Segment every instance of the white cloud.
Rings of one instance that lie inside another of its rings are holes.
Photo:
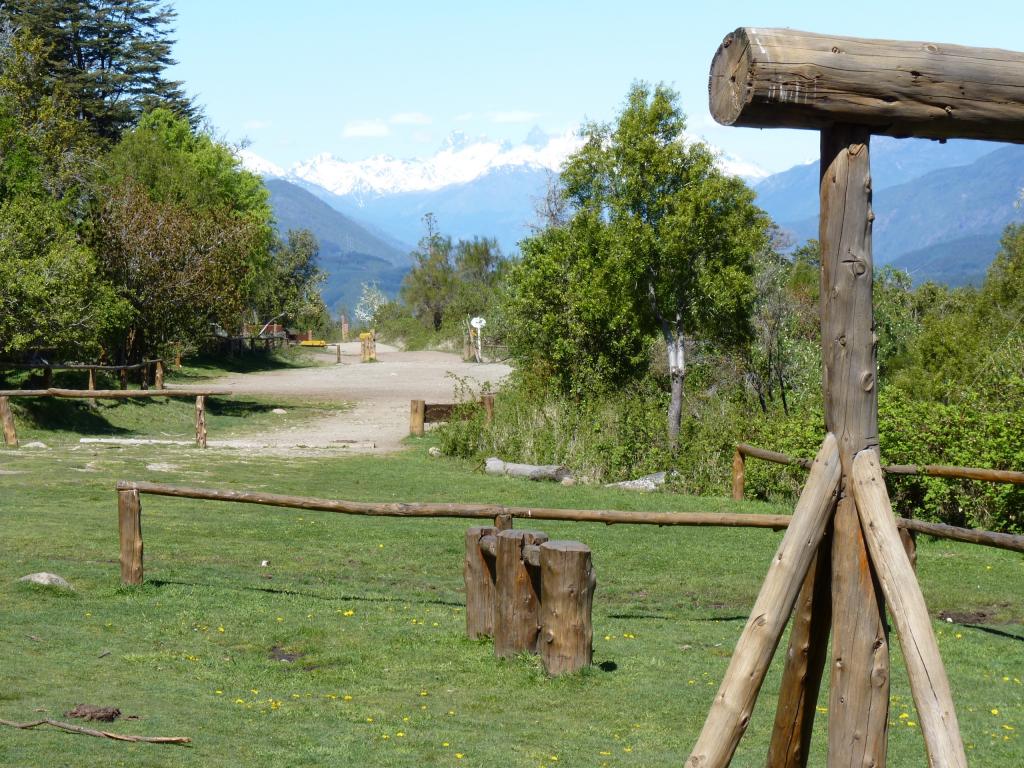
[[[390,133],[390,129],[385,121],[378,119],[373,119],[369,120],[355,120],[346,122],[341,133],[343,138],[372,138],[388,136]]]
[[[529,123],[535,121],[541,114],[522,110],[511,110],[509,111],[498,111],[489,113],[488,117],[492,122],[502,124],[508,124]]]
[[[389,123],[397,125],[430,125],[433,119],[428,115],[418,112],[405,112],[394,114],[389,119]]]

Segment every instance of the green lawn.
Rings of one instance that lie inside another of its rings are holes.
[[[147,584],[136,589],[119,586],[115,480],[131,479],[369,500],[474,501],[524,505],[692,511],[735,508],[729,501],[535,484],[482,476],[471,464],[427,457],[422,439],[400,456],[292,459],[180,447],[111,448],[56,440],[64,446],[44,452],[0,451],[0,605],[0,719],[55,717],[79,703],[117,706],[141,719],[114,723],[109,730],[193,738],[189,747],[117,743],[57,732],[0,730],[0,763],[21,766],[142,765],[263,766],[346,765],[435,766],[680,766],[692,746],[780,535],[758,530],[664,528],[545,523],[536,526],[554,538],[578,538],[592,547],[598,580],[594,609],[596,667],[582,674],[549,681],[532,656],[497,662],[490,643],[465,640],[461,573],[464,521],[373,518],[143,496]],[[918,568],[931,613],[986,614],[971,625],[935,620],[972,766],[1024,765],[1024,557],[983,547],[921,540]],[[925,765],[923,748],[894,632],[890,765]],[[773,667],[734,766],[763,766],[781,665]],[[58,572],[76,585],[72,595],[20,584],[16,577],[39,570]],[[825,722],[820,715],[811,765],[824,765]],[[778,513],[782,508],[746,502],[744,510]]]

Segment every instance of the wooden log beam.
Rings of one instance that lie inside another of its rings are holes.
[[[496,536],[496,573],[494,644],[495,655],[500,658],[508,658],[523,652],[536,652],[540,623],[539,617],[541,594],[540,571],[532,567],[524,557],[523,549],[529,545],[540,545],[549,540],[543,532],[518,529],[501,531]]]
[[[495,528],[502,529],[498,519],[549,520],[610,524],[639,524],[672,526],[748,527],[781,530],[789,525],[791,517],[787,515],[738,514],[726,513],[629,512],[614,510],[583,510],[525,507],[511,507],[500,505],[441,503],[368,502],[337,500],[243,491],[195,488],[143,481],[117,481],[118,490],[133,489],[145,494],[173,497],[247,503],[269,506],[371,516],[440,518],[444,517],[495,521]]]
[[[868,130],[862,126],[836,125],[821,132],[821,165],[819,238],[821,245],[821,312],[824,398],[826,429],[837,436],[843,472],[833,538],[832,615],[833,657],[830,686],[828,767],[885,765],[888,707],[888,649],[885,636],[884,608],[852,504],[844,500],[850,496],[849,479],[854,455],[865,449],[878,450],[877,373],[874,329],[871,185]]]
[[[689,768],[726,768],[749,722],[760,687],[827,526],[839,486],[841,467],[838,445],[835,436],[828,434],[819,451],[793,516],[792,524],[786,532],[772,561],[748,621],[732,655],[729,665],[697,741],[686,763]]]
[[[933,768],[966,768],[967,762],[949,684],[923,594],[898,535],[879,462],[873,450],[858,453],[853,465],[852,488],[867,544],[896,627],[928,755],[928,764]]]
[[[17,448],[19,444],[18,442],[14,418],[10,405],[8,396],[0,394],[0,423],[2,423],[2,428],[5,446]]]
[[[818,696],[826,658],[831,619],[831,536],[827,530],[802,587],[794,611],[788,647],[766,768],[804,768],[807,764]]]
[[[57,388],[50,388],[46,390],[25,390],[17,391],[11,396],[47,396],[63,398],[86,398],[123,399],[165,397],[183,397],[187,398],[200,396],[205,397],[219,395],[223,396],[232,394],[230,390],[165,389],[159,391],[155,390],[81,390]]]
[[[542,663],[548,675],[553,677],[578,671],[592,663],[592,610],[593,596],[596,589],[596,576],[589,547],[577,541],[550,541],[540,545],[540,578],[542,589],[540,616],[541,628],[539,651]]]
[[[141,521],[141,503],[139,491],[134,489],[118,489],[119,530],[121,579],[124,584],[139,585],[143,580],[143,545]]]
[[[710,112],[719,123],[738,126],[828,129],[835,124],[856,124],[873,134],[939,139],[962,138],[1024,143],[1024,53],[932,43],[851,38],[790,30],[742,27],[727,35],[713,58],[709,81]]]
[[[537,465],[507,462],[495,457],[490,457],[485,460],[485,473],[489,475],[517,477],[536,481],[547,480],[558,482],[572,477],[572,472],[566,467],[559,465]]]
[[[465,535],[464,580],[466,595],[466,629],[468,638],[492,637],[494,633],[495,599],[495,578],[496,580],[494,546],[497,529],[490,526],[468,528]],[[483,541],[490,539],[491,548],[485,547]]]
[[[744,457],[749,456],[770,462],[788,465],[798,465],[805,468],[810,468],[811,460],[802,458],[795,458],[782,453],[757,447],[743,443],[738,443],[736,449],[737,453]]]

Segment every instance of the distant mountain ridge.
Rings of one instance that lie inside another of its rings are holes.
[[[1002,232],[1009,223],[1024,221],[1024,211],[1014,206],[1024,185],[1024,146],[970,141],[950,141],[944,144],[922,140],[876,137],[872,139],[873,248],[876,265],[890,264],[909,270],[916,281],[939,280],[954,285],[980,282],[997,250]],[[818,236],[818,163],[811,163],[771,176],[756,186],[757,201],[797,243]]]

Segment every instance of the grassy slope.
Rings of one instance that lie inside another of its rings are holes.
[[[472,474],[472,465],[425,457],[423,442],[401,457],[286,460],[183,448],[66,447],[41,453],[0,451],[0,602],[4,607],[0,651],[0,719],[27,720],[43,708],[53,717],[81,702],[116,706],[143,719],[117,723],[111,730],[194,738],[191,748],[120,744],[55,732],[0,729],[0,757],[5,764],[32,766],[107,764],[171,766],[368,764],[394,766],[681,765],[698,731],[780,534],[758,531],[551,524],[539,526],[554,538],[578,538],[592,546],[599,580],[594,612],[596,668],[582,675],[547,681],[533,657],[497,662],[489,643],[464,639],[461,586],[462,522],[374,519],[144,496],[147,585],[133,589],[118,586],[115,479],[145,479],[372,500],[468,500],[548,506],[696,510],[725,509],[730,502],[533,484]],[[993,625],[969,626],[936,622],[972,767],[1024,764],[1020,730],[1024,725],[1024,558],[984,548],[924,541],[920,548],[920,574],[931,611],[993,611]],[[920,735],[898,651],[894,649],[891,765],[924,764]],[[780,669],[774,666],[734,766],[763,765]],[[15,582],[16,577],[39,570],[58,571],[77,586],[68,596]],[[820,722],[811,764],[823,764],[824,722]],[[269,658],[274,647],[303,654],[291,663]],[[145,469],[159,461],[179,467],[173,474]],[[748,511],[781,511],[749,502]]]

